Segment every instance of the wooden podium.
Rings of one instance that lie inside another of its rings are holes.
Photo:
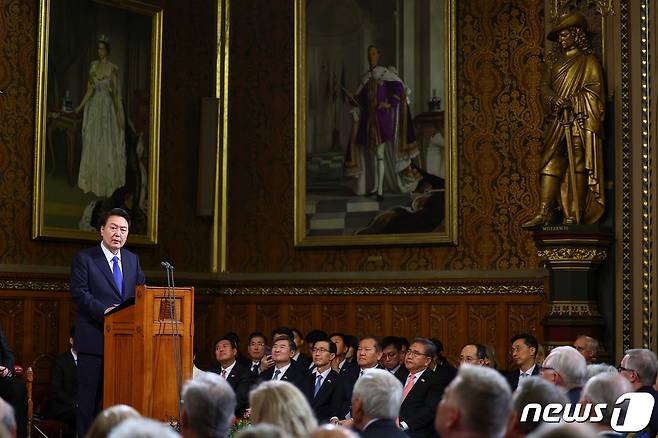
[[[161,421],[179,420],[180,393],[183,383],[192,376],[194,321],[193,317],[194,301],[194,288],[169,288],[138,286],[135,292],[135,300],[126,301],[105,317],[104,330],[104,389],[103,404],[104,408],[120,403],[132,406],[143,415]]]

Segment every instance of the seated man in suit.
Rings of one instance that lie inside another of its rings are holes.
[[[646,349],[631,349],[626,351],[624,356],[621,361],[619,369],[619,373],[629,381],[634,391],[639,392],[648,393],[652,395],[654,399],[654,404],[650,420],[648,427],[650,432],[650,436],[654,437],[658,435],[658,392],[654,389],[653,385],[656,380],[656,376],[658,372],[658,361],[656,355],[653,351]]]
[[[69,350],[65,352],[56,358],[51,369],[50,393],[46,417],[52,419],[67,423],[75,431],[77,384],[77,353],[73,347],[73,343],[75,330],[75,325],[70,330],[69,342],[70,346]]]
[[[584,358],[577,350],[570,346],[555,347],[548,356],[544,360],[541,371],[541,375],[544,379],[557,386],[564,392],[571,403],[575,404],[580,400],[580,396],[586,373],[586,362]]]
[[[273,343],[278,337],[283,336],[287,337],[294,342],[294,332],[288,327],[282,326],[276,328],[272,330],[271,337]],[[271,354],[265,354],[261,360],[258,370],[259,374],[267,370],[271,369],[274,365],[274,360],[272,359]],[[294,357],[297,348],[295,344],[294,346],[292,354]]]
[[[0,397],[10,404],[13,408],[14,412],[17,437],[21,438],[27,436],[27,391],[24,382],[19,378],[13,376],[14,370],[14,356],[10,348],[7,340],[1,328],[0,329]]]
[[[366,336],[360,340],[358,346],[356,354],[358,367],[355,369],[349,369],[341,373],[341,405],[337,417],[340,419],[347,419],[351,418],[351,404],[353,388],[356,382],[362,375],[375,369],[385,369],[379,363],[382,353],[381,343],[374,336]]]
[[[248,406],[249,402],[248,398],[249,392],[255,380],[250,368],[237,362],[237,355],[238,349],[233,338],[225,336],[218,339],[215,345],[215,356],[218,363],[208,371],[218,374],[229,383],[235,393],[237,402],[235,413],[236,418],[242,418]]]
[[[529,334],[519,334],[511,337],[512,347],[512,357],[514,364],[519,368],[507,372],[507,379],[510,385],[512,392],[516,390],[519,380],[527,377],[539,375],[540,366],[536,365],[536,356],[538,349],[538,343],[536,338]]]
[[[332,367],[337,373],[341,374],[349,370],[354,371],[359,367],[354,363],[346,360],[346,355],[349,348],[347,341],[347,337],[344,333],[331,333],[329,337],[332,342],[336,345],[337,351],[336,355],[332,363]]]
[[[416,338],[411,341],[405,360],[405,365],[409,372],[404,386],[399,416],[400,426],[411,437],[433,437],[433,422],[436,409],[444,389],[441,385],[437,374],[429,370],[428,367],[436,353],[436,346],[426,338]]]
[[[264,356],[266,351],[267,339],[263,333],[259,332],[254,332],[249,335],[247,351],[249,359],[251,360],[251,364],[250,368],[253,374],[257,377],[260,363]]]
[[[437,410],[435,422],[436,430],[442,438],[459,438],[463,437],[480,438],[500,437],[504,436],[511,414],[511,392],[508,384],[503,376],[497,370],[487,367],[464,364],[459,369],[456,377],[447,388]]]
[[[339,376],[331,367],[331,363],[336,353],[336,347],[334,343],[327,339],[314,341],[314,346],[312,351],[314,368],[312,372],[307,375],[307,382],[305,390],[306,395],[319,423],[325,423],[336,414],[340,403]]]
[[[402,386],[398,379],[389,372],[377,369],[369,372],[356,382],[352,397],[352,405],[353,427],[358,430],[361,437],[376,438],[404,438],[408,435],[397,427],[396,421],[400,407],[402,391]]]
[[[599,343],[596,339],[589,336],[584,335],[580,335],[574,342],[573,347],[577,349],[583,356],[588,364],[594,363],[598,352],[599,347]]]
[[[400,338],[393,336],[388,336],[383,338],[381,343],[382,347],[382,355],[380,363],[383,367],[393,374],[397,376],[399,372],[404,374],[398,377],[400,379],[405,379],[407,374],[405,371],[404,362],[400,360],[400,356],[399,353],[401,349],[401,345]]]
[[[269,380],[282,380],[287,381],[303,391],[306,379],[306,371],[297,362],[292,359],[295,349],[294,341],[286,335],[280,335],[274,339],[271,357],[274,365],[260,374],[258,378],[258,382]]]
[[[487,357],[486,349],[483,345],[476,343],[470,343],[463,346],[459,357],[460,365],[467,364],[477,366],[485,366]]]
[[[181,437],[186,438],[213,437],[224,437],[228,436],[234,413],[236,409],[236,396],[230,385],[213,373],[205,373],[197,379],[186,381],[181,394],[183,401],[183,413],[181,421]]]

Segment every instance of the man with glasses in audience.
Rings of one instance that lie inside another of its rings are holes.
[[[435,373],[429,370],[428,367],[436,353],[436,347],[428,338],[415,338],[411,342],[406,354],[405,365],[409,373],[403,384],[403,391],[399,417],[400,426],[411,438],[433,437],[433,425],[436,409],[444,389]]]
[[[312,372],[307,375],[308,378],[305,390],[305,394],[320,424],[328,422],[330,418],[337,415],[340,403],[340,394],[338,390],[339,378],[339,374],[331,368],[331,362],[334,358],[336,353],[336,345],[328,339],[316,340],[311,351],[314,368]]]
[[[509,371],[506,376],[512,391],[515,391],[518,386],[520,380],[533,376],[539,375],[540,366],[536,364],[536,356],[538,348],[538,342],[536,338],[529,334],[518,334],[511,338],[512,345],[511,350],[512,358],[514,363],[518,368]]]
[[[635,392],[642,392],[651,394],[654,399],[654,404],[653,409],[648,427],[653,438],[658,434],[658,393],[653,387],[658,369],[658,361],[655,353],[647,349],[631,349],[626,351],[624,356],[618,369],[620,374],[629,381]]]
[[[561,346],[553,349],[549,355],[545,358],[541,371],[541,376],[546,380],[562,389],[571,403],[578,403],[581,393],[586,371],[586,362],[584,358],[577,350],[570,346]]]
[[[399,379],[402,380],[406,379],[408,372],[403,365],[405,362],[400,360],[401,343],[399,338],[392,336],[387,336],[382,341],[382,355],[380,363],[384,368],[393,374]]]

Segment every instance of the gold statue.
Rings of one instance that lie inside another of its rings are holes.
[[[542,152],[540,178],[541,204],[538,214],[521,226],[528,228],[550,223],[555,211],[561,204],[565,223],[597,223],[604,211],[602,145],[605,98],[604,81],[601,65],[592,52],[587,32],[587,23],[585,17],[577,11],[561,17],[559,24],[548,34],[548,39],[558,43],[547,57],[541,83],[542,102],[547,114],[544,132],[544,146]]]

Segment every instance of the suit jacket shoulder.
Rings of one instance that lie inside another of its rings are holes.
[[[358,431],[360,436],[364,438],[407,438],[408,436],[406,433],[396,426],[394,420],[384,419],[379,419],[370,424],[364,431]]]

